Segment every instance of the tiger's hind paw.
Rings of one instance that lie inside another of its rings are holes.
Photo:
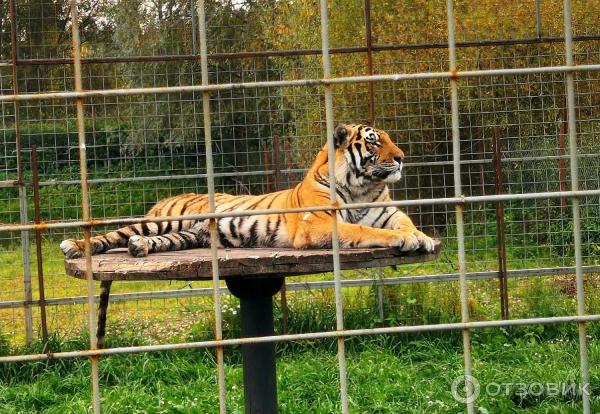
[[[80,258],[84,256],[84,252],[75,239],[68,239],[61,242],[60,247],[65,256],[65,258],[70,259]]]
[[[148,256],[149,252],[149,244],[146,239],[142,236],[138,235],[134,235],[129,238],[128,245],[128,250],[130,255],[134,257],[144,257]]]

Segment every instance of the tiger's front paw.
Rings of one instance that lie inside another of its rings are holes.
[[[435,245],[434,240],[423,233],[419,231],[415,231],[415,233],[414,233],[417,238],[419,242],[419,250],[429,253],[433,252],[435,249]]]
[[[60,248],[64,254],[67,259],[71,259],[80,258],[84,256],[84,250],[83,246],[80,246],[77,240],[73,239],[68,239],[61,242]]]
[[[128,250],[131,256],[136,257],[144,257],[148,256],[149,252],[149,244],[145,238],[145,237],[138,235],[134,235],[129,238],[128,243]]]
[[[414,251],[418,249],[420,244],[418,238],[412,232],[402,231],[399,235],[398,241],[396,245],[402,252],[409,252]]]

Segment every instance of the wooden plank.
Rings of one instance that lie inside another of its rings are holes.
[[[117,249],[106,254],[93,257],[92,267],[95,280],[211,280],[211,264],[210,249],[194,249],[182,251],[153,254],[145,258],[133,258],[123,249]],[[243,277],[284,277],[316,273],[328,272],[333,270],[331,250],[257,249],[218,249],[220,278]],[[431,253],[414,252],[404,253],[394,248],[358,249],[345,249],[340,251],[340,264],[342,269],[354,269],[424,262],[433,260],[439,256],[442,242],[436,241],[435,251]],[[65,259],[65,267],[67,274],[79,278],[85,278],[85,259]]]

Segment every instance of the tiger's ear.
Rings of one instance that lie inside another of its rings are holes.
[[[343,146],[347,143],[349,136],[349,132],[344,124],[338,124],[335,129],[333,139],[334,137],[334,144],[336,149],[337,149]]]

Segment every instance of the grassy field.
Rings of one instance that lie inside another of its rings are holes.
[[[374,338],[355,338],[347,341],[350,405],[352,413],[460,413],[465,409],[451,394],[451,381],[462,373],[461,345],[458,333],[439,336],[393,336]],[[473,334],[475,376],[481,383],[482,393],[477,401],[478,413],[581,413],[581,402],[577,393],[555,394],[547,384],[575,384],[579,382],[577,336],[572,328],[552,328],[544,332],[534,329],[479,331]],[[196,350],[107,357],[101,360],[100,373],[104,413],[218,413],[214,360],[210,351]],[[89,413],[90,399],[89,365],[87,360],[66,360],[28,364],[5,364],[0,367],[0,404],[3,413]],[[329,413],[339,411],[337,363],[334,343],[330,341],[279,346],[278,384],[281,413]],[[231,413],[243,413],[242,377],[239,349],[226,349],[227,405]],[[600,387],[600,349],[594,331],[590,343],[592,392],[596,395]],[[54,342],[51,347],[64,350],[85,347],[84,336],[68,342]],[[600,402],[596,396],[593,400],[593,412],[600,410]],[[526,389],[518,388],[517,383],[535,384]],[[147,338],[136,338],[141,342],[147,342]]]
[[[451,381],[462,373],[462,346],[459,333],[404,335],[370,338],[353,338],[347,341],[351,413],[457,413],[465,410],[451,395]],[[473,333],[475,373],[484,391],[491,383],[493,395],[483,393],[477,401],[479,413],[581,413],[579,394],[556,395],[546,384],[575,384],[579,382],[577,337],[574,326],[536,327],[479,331]],[[103,408],[107,413],[213,413],[217,407],[214,358],[211,351],[179,351],[103,358],[100,365]],[[89,362],[85,359],[23,364],[0,365],[0,413],[76,413],[90,412]],[[107,342],[110,347],[212,339],[212,300],[208,298],[175,299],[110,303]],[[344,289],[345,326],[350,329],[460,321],[458,282],[403,284],[383,288],[384,319],[380,318],[377,308],[377,291],[372,287]],[[313,341],[278,345],[278,380],[280,407],[282,413],[327,413],[339,411],[337,360],[333,341]],[[51,341],[44,349],[37,339],[32,345],[24,346],[23,309],[0,309],[0,355],[87,348],[87,305],[48,306],[48,319]],[[509,280],[511,318],[566,315],[576,313],[573,275]],[[335,329],[335,313],[332,289],[289,292],[289,332],[313,332]],[[42,247],[47,298],[86,295],[86,282],[66,276],[56,238],[47,238]],[[402,267],[343,272],[345,278],[380,278],[456,272],[456,244],[450,235],[445,241],[442,257],[433,262]],[[19,300],[23,299],[22,260],[20,247],[11,244],[0,249],[0,300]],[[500,318],[497,280],[470,281],[469,311],[473,320],[490,320]],[[530,245],[526,250],[512,245],[508,250],[508,268],[565,266],[564,258],[554,255],[545,245]],[[226,349],[227,402],[230,413],[243,413],[242,377],[239,348]],[[493,270],[496,265],[495,240],[476,236],[477,229],[471,229],[467,259],[469,271]],[[208,282],[131,282],[114,284],[113,293],[208,287]],[[239,305],[235,297],[223,296],[224,337],[239,337]],[[600,387],[598,329],[594,323],[588,328],[594,396]],[[600,277],[588,274],[586,285],[588,313],[600,313]],[[294,278],[291,282],[332,279],[331,273]],[[533,388],[522,394],[517,383],[540,384],[543,389]],[[35,334],[39,339],[39,309],[33,308]],[[39,294],[33,266],[33,298]],[[594,400],[594,410],[600,411],[600,401]],[[280,307],[276,304],[276,321],[280,318]],[[32,252],[31,264],[37,260]]]
[[[458,333],[406,335],[351,339],[347,342],[351,411],[357,413],[463,413],[464,407],[451,396],[451,381],[462,373],[462,344]],[[578,394],[556,395],[547,384],[575,384],[579,382],[577,336],[573,325],[477,331],[473,333],[475,373],[484,391],[477,401],[479,413],[581,413],[581,402]],[[105,413],[216,413],[215,363],[211,351],[178,351],[151,354],[107,357],[101,360],[101,384]],[[0,405],[2,413],[89,413],[90,399],[89,365],[86,359],[22,364],[3,364],[0,368]],[[117,346],[203,340],[212,338],[211,300],[206,298],[115,303],[110,306],[107,345]],[[384,288],[384,321],[377,314],[374,288],[344,289],[345,321],[348,328],[452,322],[460,319],[457,282],[404,285]],[[339,411],[337,360],[334,343],[330,341],[313,341],[279,345],[278,384],[281,413],[327,413]],[[2,310],[0,354],[86,349],[86,307],[81,304],[49,307],[51,340],[44,350],[38,341],[28,347],[23,345],[22,312]],[[573,277],[510,280],[511,317],[566,315],[575,311]],[[308,292],[290,292],[290,332],[308,332],[336,329],[332,290],[317,290]],[[65,276],[60,255],[53,240],[44,243],[44,259],[48,297],[85,295],[85,283]],[[380,277],[451,272],[456,268],[453,247],[449,242],[445,253],[437,262],[407,267],[345,273],[346,278]],[[497,281],[470,282],[470,312],[475,321],[499,318]],[[0,251],[0,290],[3,299],[17,296],[21,289],[19,248]],[[242,379],[239,348],[226,350],[228,403],[230,412],[243,413]],[[600,387],[598,327],[592,323],[589,327],[592,385],[595,396]],[[238,337],[239,316],[236,298],[224,296],[224,336]],[[115,292],[181,288],[185,286],[139,282],[115,284]],[[586,284],[589,311],[597,313],[600,307],[600,280],[592,274]],[[469,256],[470,270],[484,270],[493,256]],[[293,280],[331,279],[331,275],[322,274]],[[535,384],[523,394],[517,383]],[[600,401],[594,399],[594,410],[600,410]],[[484,392],[490,385],[491,395]]]
[[[431,323],[457,321],[460,317],[457,282],[427,283],[383,288],[386,321],[379,321],[375,301],[376,295],[372,287],[344,289],[345,309],[363,315],[355,325],[359,327],[384,323],[393,324]],[[213,303],[210,298],[193,298],[113,303],[109,314],[109,326],[125,326],[132,321],[144,328],[158,341],[176,340],[191,324],[184,322],[200,315],[209,319]],[[511,316],[518,317],[565,315],[575,311],[573,276],[556,278],[534,277],[528,280],[510,280]],[[86,296],[87,292],[86,281],[65,276],[62,255],[58,249],[56,240],[46,240],[43,245],[43,256],[46,298]],[[347,279],[408,276],[455,272],[457,267],[455,249],[452,240],[446,240],[442,256],[436,261],[422,264],[403,266],[395,270],[388,268],[343,272]],[[0,250],[0,300],[23,300],[23,275],[21,250],[14,246]],[[499,318],[498,283],[494,280],[470,282],[471,294],[471,317],[480,320]],[[49,331],[66,338],[87,323],[87,307],[80,305],[48,306]],[[318,308],[323,315],[330,315],[333,301],[331,290],[318,290],[309,292],[289,292],[291,312],[312,314]],[[210,287],[210,282],[127,282],[113,284],[112,293],[117,293]],[[22,308],[0,310],[0,333],[9,336],[13,345],[24,343],[24,321]],[[468,256],[469,271],[481,271],[495,267],[495,248],[485,251],[478,251]],[[594,295],[598,287],[595,277],[591,277],[588,283],[588,304],[590,311],[600,308],[600,295]],[[332,280],[331,273],[292,278],[290,282]],[[509,250],[509,268],[527,265],[516,253]],[[538,260],[535,264],[540,267],[559,265],[561,260]],[[34,299],[39,297],[35,265],[32,265]],[[306,316],[298,331],[310,330],[310,317]],[[34,323],[39,324],[39,309],[33,307]],[[226,298],[233,310],[237,302],[232,298]],[[31,263],[36,264],[35,254],[31,253]],[[171,327],[162,329],[159,325]]]

